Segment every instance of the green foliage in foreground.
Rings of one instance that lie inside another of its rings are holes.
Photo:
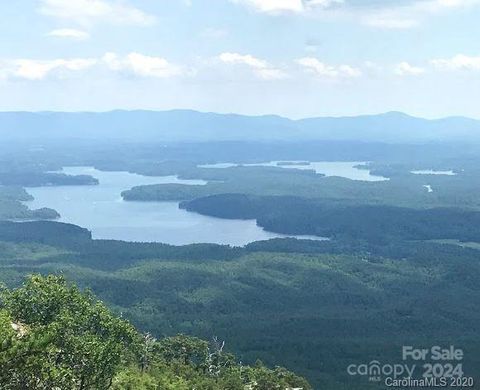
[[[70,286],[62,276],[30,276],[22,287],[14,290],[4,289],[1,294],[0,323],[0,388],[6,390],[41,389],[57,389],[61,390],[82,389],[102,390],[107,389],[156,389],[169,390],[208,389],[237,390],[250,389],[267,390],[272,389],[311,388],[304,379],[280,367],[271,370],[259,363],[252,367],[237,364],[234,356],[223,351],[224,343],[215,339],[211,347],[206,341],[183,335],[157,340],[148,335],[141,335],[126,321],[115,316],[89,292],[82,292],[74,286]]]

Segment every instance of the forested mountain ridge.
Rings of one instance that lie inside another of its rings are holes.
[[[453,117],[431,120],[413,117],[399,112],[392,112],[376,115],[369,115],[346,117],[322,117],[294,120],[274,115],[252,116],[229,114],[206,113],[189,110],[155,111],[116,111],[106,112],[0,112],[0,135],[3,139],[12,140],[36,139],[41,140],[54,139],[58,140],[75,138],[86,139],[104,138],[113,139],[172,141],[209,141],[232,140],[240,141],[257,140],[289,140],[353,140],[397,143],[402,142],[447,141],[480,141],[480,121],[462,117]]]

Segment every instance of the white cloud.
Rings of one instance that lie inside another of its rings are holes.
[[[264,68],[268,67],[268,63],[266,61],[262,60],[250,55],[242,55],[237,53],[225,52],[220,55],[219,57],[222,62],[230,64],[244,64],[254,68]]]
[[[264,60],[260,59],[248,54],[244,55],[238,53],[224,52],[218,57],[220,61],[226,64],[237,65],[243,65],[248,67],[252,69],[255,75],[260,78],[266,80],[277,80],[286,78],[288,76],[280,69],[276,68]]]
[[[451,58],[443,59],[435,59],[431,61],[432,65],[438,69],[443,70],[480,70],[480,56],[469,56],[460,54]]]
[[[394,72],[396,74],[400,76],[417,76],[422,74],[425,73],[425,69],[420,67],[413,66],[407,62],[406,63],[405,61],[400,63],[395,67]]]
[[[346,2],[343,0],[308,0],[305,2],[307,10],[308,8],[312,9],[316,7],[324,8],[325,9],[343,4]]]
[[[301,13],[319,8],[320,9],[327,9],[344,3],[344,0],[229,0],[235,3],[239,3],[247,6],[259,12],[272,14],[289,13]]]
[[[422,1],[413,1],[407,4],[382,6],[375,10],[371,11],[367,11],[363,10],[363,16],[361,20],[363,24],[371,27],[387,29],[408,29],[416,27],[429,15],[436,14],[443,12],[451,12],[458,8],[463,8],[475,5],[480,4],[480,0],[426,0]]]
[[[114,71],[126,71],[138,76],[144,77],[163,78],[168,78],[180,75],[184,73],[182,68],[169,62],[165,58],[149,56],[134,52],[133,52],[122,58],[120,58],[116,53],[107,53],[103,56],[102,61],[108,68]]]
[[[101,58],[82,58],[43,60],[29,59],[14,59],[0,60],[0,77],[3,79],[11,79],[42,80],[52,75],[59,77],[67,77],[70,73],[84,71],[95,68],[99,70],[103,68],[114,72],[131,74],[135,76],[157,78],[168,78],[188,74],[184,68],[173,64],[163,58],[144,55],[136,52],[133,52],[123,57],[121,57],[114,53],[107,53]]]
[[[327,64],[318,60],[317,58],[311,57],[305,57],[296,60],[296,63],[300,65],[304,68],[309,72],[321,78],[337,79],[338,78],[355,78],[361,76],[362,72],[357,68],[353,67],[349,65],[342,65],[336,66]]]
[[[374,28],[404,30],[419,26],[427,17],[444,12],[452,12],[458,9],[480,4],[480,0],[404,0],[400,1],[342,0],[229,0],[229,1],[247,6],[258,12],[274,15],[282,14],[307,15],[321,18],[330,16]]]
[[[41,80],[45,78],[53,72],[76,72],[85,70],[94,66],[98,61],[94,59],[79,58],[75,59],[65,59],[43,60],[23,59],[19,59],[3,61],[2,72],[6,77],[12,77],[30,80]]]
[[[259,12],[270,13],[274,13],[291,12],[298,13],[304,11],[304,5],[302,0],[232,0],[233,2],[243,4],[249,6],[255,10]]]
[[[154,16],[148,14],[137,8],[127,5],[123,2],[102,0],[41,0],[40,12],[45,15],[60,19],[74,22],[84,26],[88,26],[96,22],[100,22],[123,25],[151,25],[155,20]]]
[[[66,28],[64,29],[58,29],[50,31],[47,35],[53,37],[61,38],[65,38],[77,40],[85,40],[89,38],[90,37],[89,33],[81,30],[75,29]]]

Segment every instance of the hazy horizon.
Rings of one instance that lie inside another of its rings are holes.
[[[11,113],[25,113],[38,114],[51,113],[86,114],[90,113],[101,114],[105,114],[115,112],[147,112],[156,113],[182,111],[187,112],[194,112],[202,114],[232,115],[250,117],[277,117],[294,121],[306,119],[325,118],[339,118],[374,117],[397,114],[413,118],[430,120],[432,121],[446,119],[467,119],[480,121],[480,117],[466,116],[457,114],[432,117],[416,115],[407,112],[395,110],[376,112],[369,112],[346,115],[317,115],[296,117],[292,116],[284,115],[277,113],[259,113],[257,114],[227,111],[209,111],[199,110],[192,108],[149,109],[141,108],[114,108],[106,110],[0,110],[0,114]]]

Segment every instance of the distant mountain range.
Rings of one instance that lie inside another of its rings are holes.
[[[87,139],[126,139],[130,140],[185,141],[236,140],[240,141],[263,140],[331,140],[376,141],[397,143],[404,142],[457,141],[480,142],[480,121],[463,117],[454,117],[432,120],[413,117],[399,112],[392,112],[376,115],[369,115],[346,117],[322,117],[294,120],[274,115],[260,116],[248,116],[232,114],[205,113],[189,110],[155,111],[123,111],[119,110],[101,113],[87,112],[68,113],[64,112],[0,112],[0,135],[3,140],[26,139],[68,139],[72,138]]]

